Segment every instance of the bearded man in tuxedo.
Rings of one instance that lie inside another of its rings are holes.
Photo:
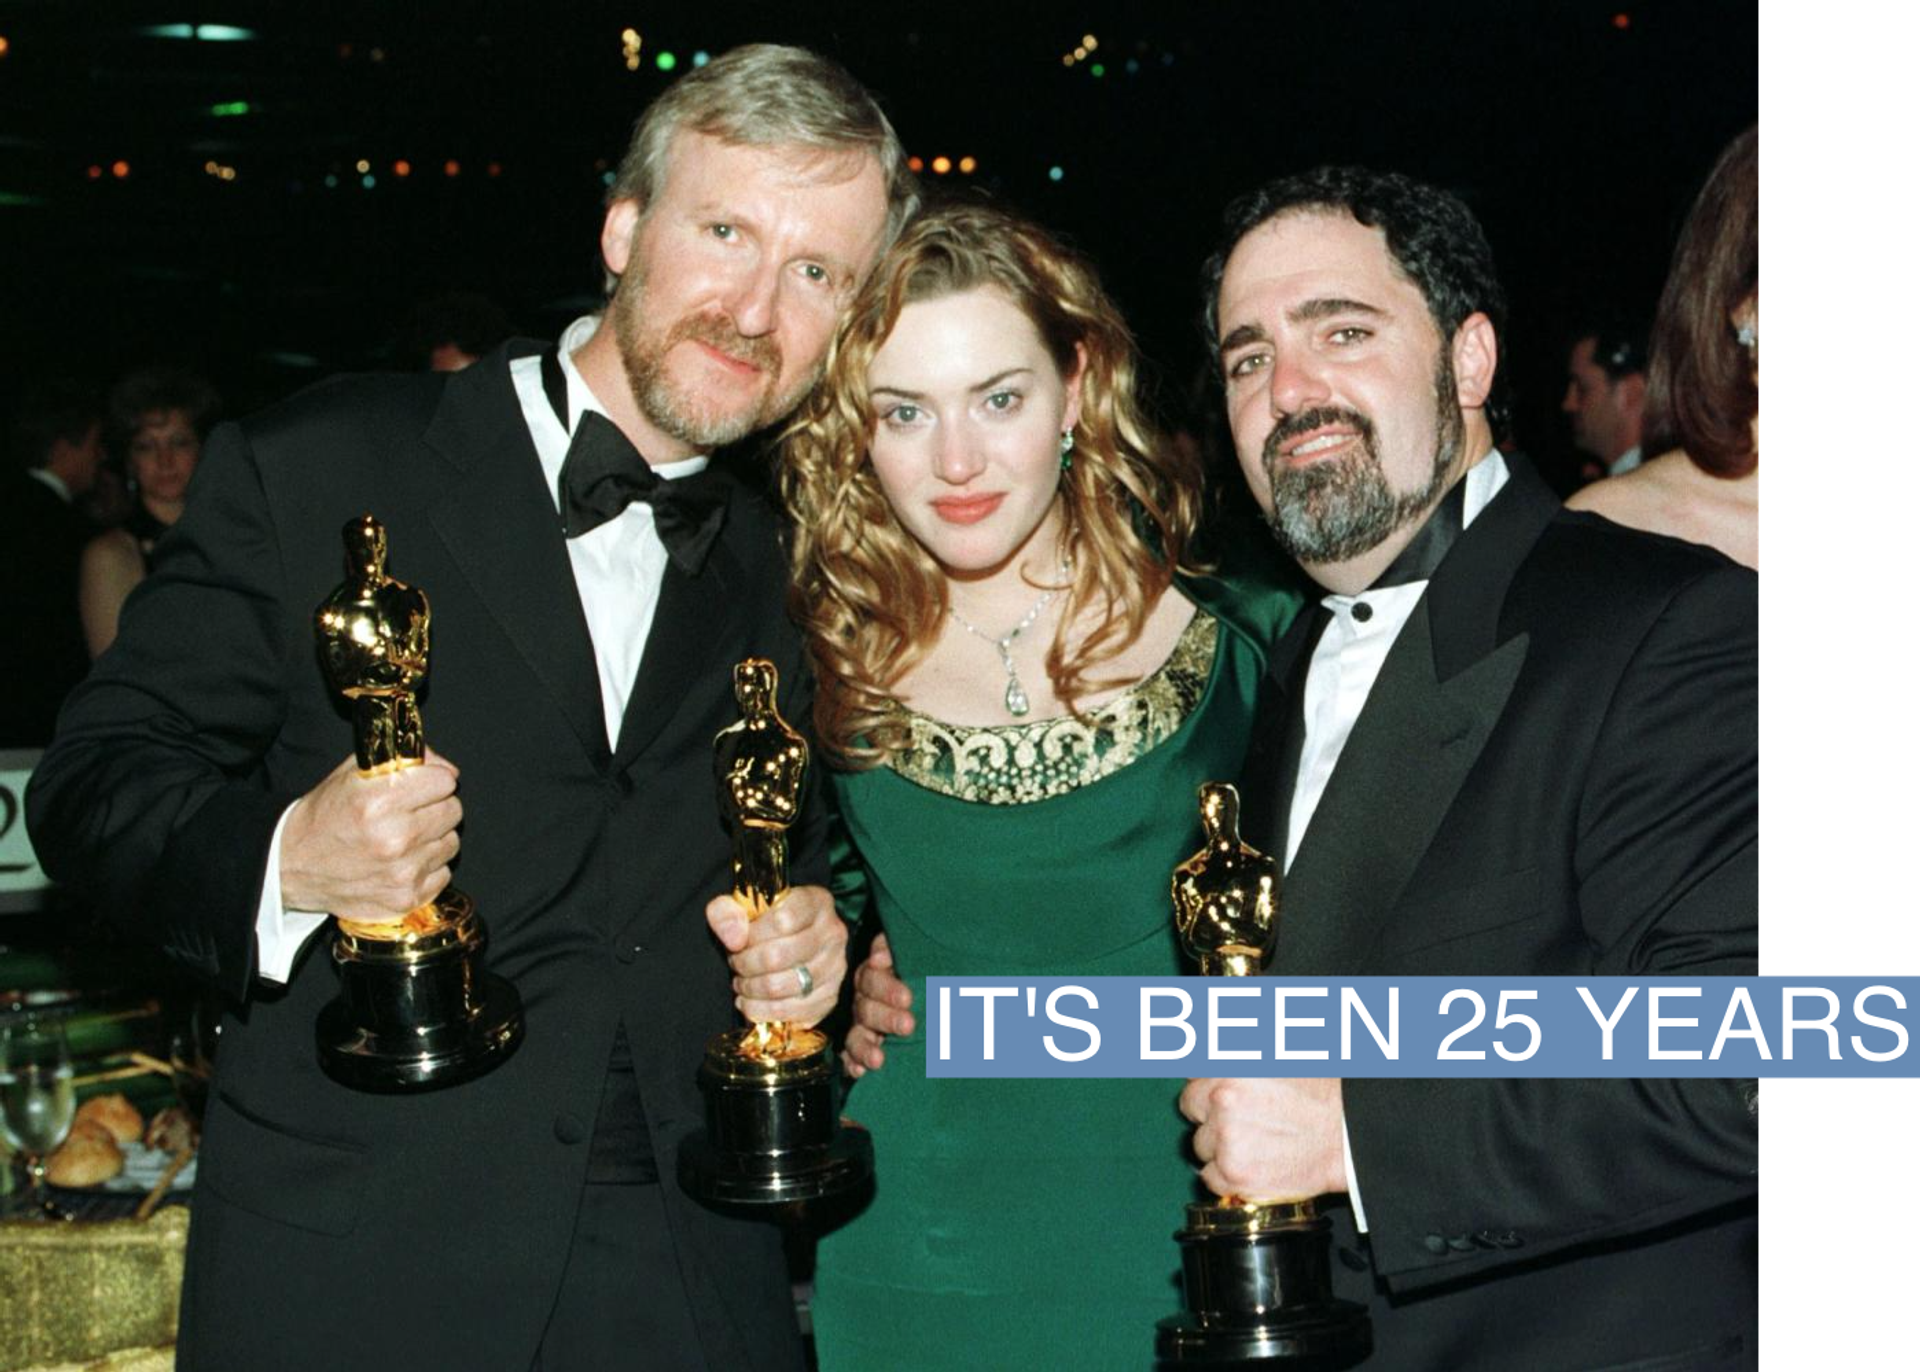
[[[1757,579],[1715,552],[1565,511],[1533,471],[1495,449],[1491,418],[1504,303],[1484,233],[1459,199],[1402,176],[1331,167],[1269,184],[1229,209],[1224,244],[1209,266],[1209,311],[1239,463],[1281,544],[1325,593],[1318,614],[1302,615],[1275,652],[1242,784],[1246,838],[1283,859],[1279,949],[1268,971],[1281,977],[1757,974]],[[1371,1369],[1746,1368],[1756,1360],[1756,1129],[1752,1083],[1697,1080],[1204,1080],[1191,1082],[1181,1097],[1210,1189],[1253,1199],[1326,1197],[1336,1225],[1336,1294],[1367,1304],[1375,1332]]]
[[[817,806],[792,831],[794,891],[751,928],[728,898],[730,846],[713,798],[711,739],[733,717],[732,667],[750,655],[776,662],[788,718],[806,720],[799,641],[781,609],[786,567],[771,510],[708,455],[786,415],[811,386],[845,303],[914,206],[902,148],[874,100],[837,65],[798,49],[756,45],[727,54],[674,83],[642,117],[609,199],[599,243],[613,289],[605,315],[577,320],[554,348],[514,340],[463,372],[332,381],[212,437],[185,517],[125,611],[120,637],[72,702],[30,792],[32,830],[50,873],[91,887],[113,916],[221,989],[227,1000],[196,1192],[181,1319],[181,1367],[571,1369],[616,1366],[717,1369],[802,1365],[785,1268],[773,1230],[708,1213],[672,1184],[677,1145],[702,1117],[694,1076],[705,1040],[735,1017],[813,1023],[831,1007],[844,973],[844,932],[827,895]],[[489,927],[488,963],[524,1000],[524,1046],[484,1077],[425,1095],[369,1095],[335,1084],[315,1063],[314,1021],[337,987],[317,931],[326,918],[391,921],[447,886],[458,853],[458,878]],[[314,658],[312,612],[342,576],[340,529],[365,511],[386,525],[393,574],[431,597],[434,639],[424,710],[427,764],[369,779],[343,754],[351,734]]]

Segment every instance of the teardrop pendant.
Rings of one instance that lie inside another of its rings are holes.
[[[1005,695],[1005,702],[1008,712],[1016,718],[1025,716],[1030,711],[1030,703],[1027,695],[1017,678],[1010,676]]]

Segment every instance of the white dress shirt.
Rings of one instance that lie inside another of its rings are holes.
[[[1607,468],[1607,476],[1620,476],[1642,465],[1643,459],[1641,445],[1634,445],[1615,458]]]
[[[1424,580],[1349,595],[1327,594],[1320,602],[1333,616],[1312,652],[1303,690],[1304,733],[1299,767],[1289,811],[1284,871],[1290,867],[1328,782],[1388,654],[1429,584]],[[1463,477],[1462,529],[1467,528],[1509,478],[1508,470],[1500,453],[1493,449]],[[1343,1126],[1343,1146],[1349,1194],[1358,1230],[1365,1232],[1367,1228],[1351,1151]]]
[[[569,557],[594,650],[609,747],[617,747],[619,732],[659,599],[668,553],[656,530],[652,506],[636,501],[617,517],[566,543]],[[510,365],[512,382],[557,515],[560,509],[559,480],[571,434],[585,411],[607,412],[576,369],[572,355],[590,339],[601,320],[595,315],[574,320],[559,340],[558,355],[567,383],[568,414],[564,426],[543,388],[539,355],[516,358]],[[291,806],[281,817],[272,838],[256,922],[258,974],[270,982],[285,983],[302,946],[328,918],[327,913],[284,909],[280,891],[281,843]],[[705,455],[653,466],[665,480],[692,476],[708,466]]]

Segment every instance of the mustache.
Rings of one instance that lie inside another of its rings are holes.
[[[1276,424],[1263,444],[1262,463],[1271,463],[1283,445],[1292,440],[1329,425],[1345,425],[1353,427],[1367,446],[1371,447],[1374,437],[1374,429],[1371,421],[1357,411],[1343,407],[1323,406],[1282,417]]]
[[[778,376],[782,369],[783,358],[778,344],[771,335],[748,336],[741,333],[731,320],[723,314],[709,313],[685,317],[674,326],[669,341],[691,340],[701,342],[757,367],[771,376]]]

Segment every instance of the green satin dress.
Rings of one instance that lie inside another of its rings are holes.
[[[870,1208],[819,1243],[813,1323],[821,1372],[933,1372],[937,1369],[1150,1368],[1155,1321],[1179,1309],[1178,1251],[1172,1236],[1195,1189],[1175,1080],[927,1080],[923,1035],[889,1040],[886,1065],[852,1087],[846,1112],[873,1133],[877,1190]],[[929,974],[1160,975],[1184,971],[1170,924],[1169,874],[1200,843],[1196,787],[1238,777],[1266,652],[1299,602],[1289,593],[1246,594],[1207,580],[1183,588],[1202,608],[1160,670],[1090,717],[974,729],[911,716],[915,745],[890,766],[833,777],[852,853],[843,853],[847,903],[879,917],[919,1011]]]

